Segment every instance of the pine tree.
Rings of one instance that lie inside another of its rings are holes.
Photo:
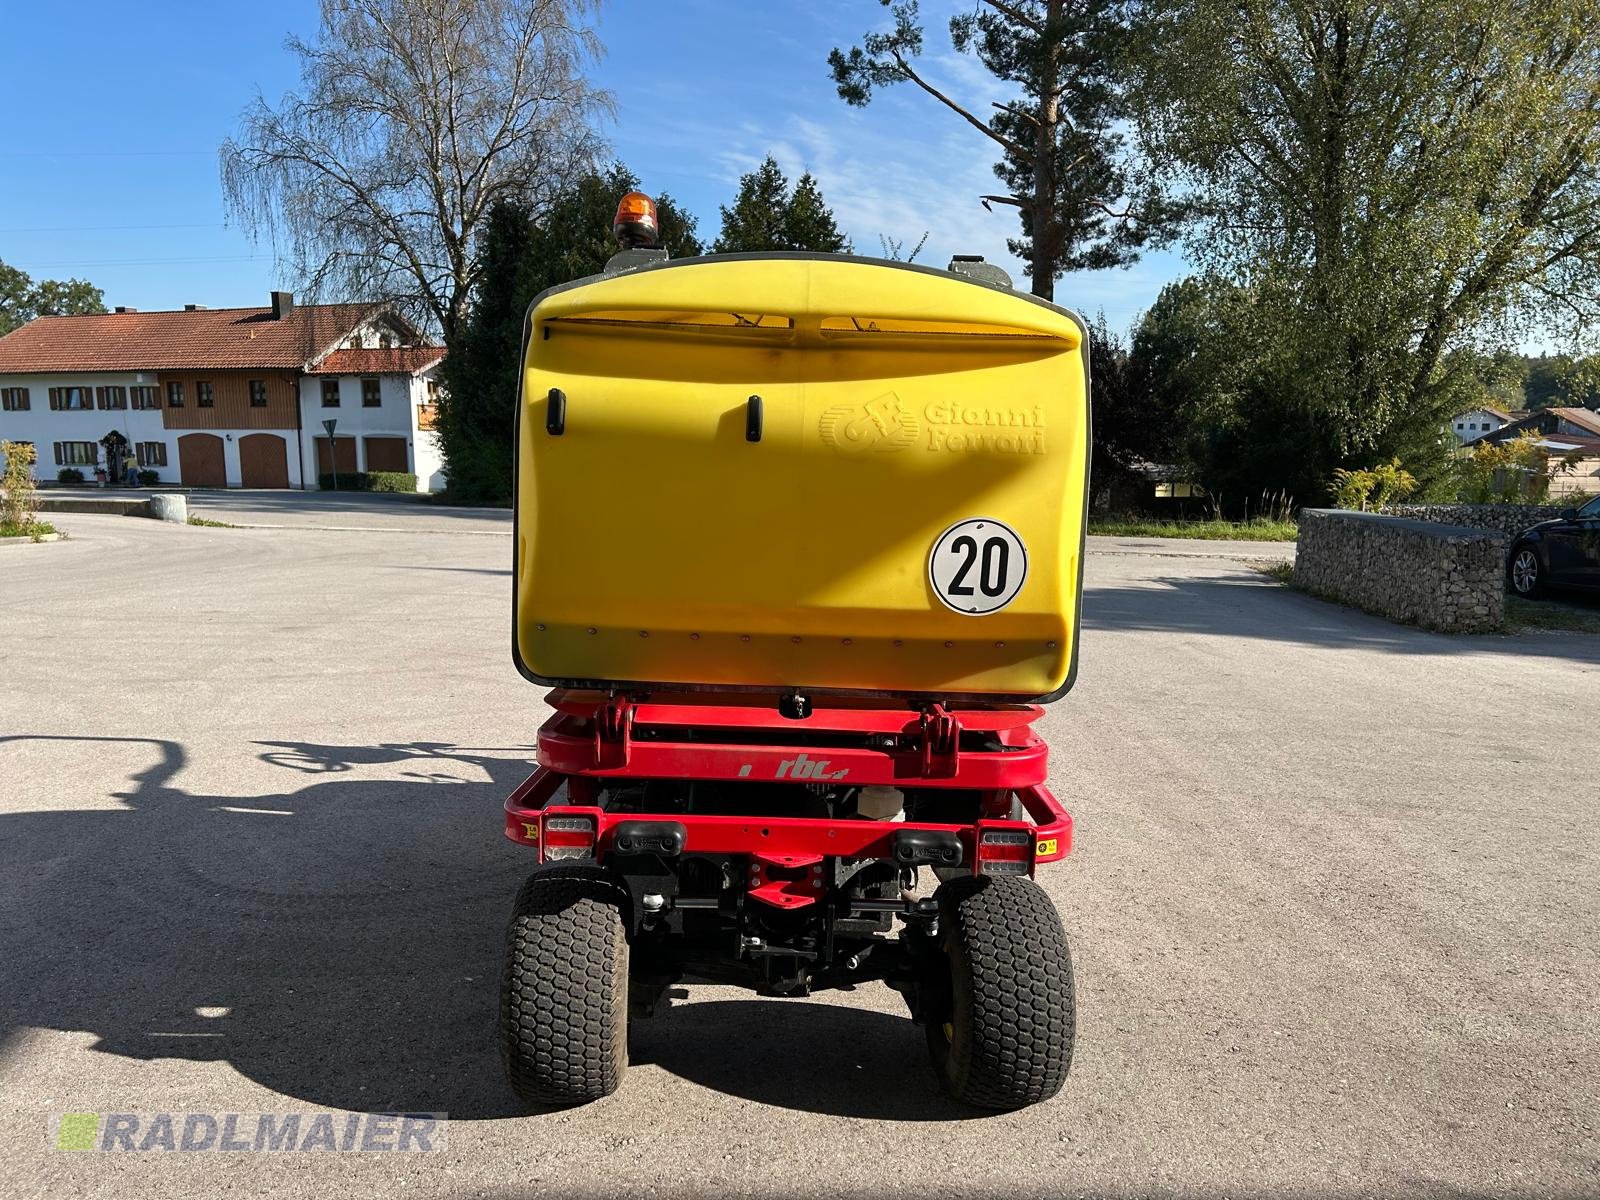
[[[807,171],[792,188],[773,157],[768,156],[756,170],[743,176],[732,207],[721,207],[722,230],[712,248],[714,253],[777,251],[852,252],[850,243],[837,226],[832,210],[827,207],[815,178]]]
[[[523,326],[529,306],[540,293],[551,287],[600,272],[619,247],[611,230],[617,202],[626,192],[639,189],[639,179],[620,162],[579,179],[538,219],[521,203],[501,202],[491,209],[481,251],[483,269],[468,318],[460,332],[449,340],[445,368],[447,395],[440,400],[439,428],[452,497],[469,502],[504,504],[511,500],[515,418]],[[694,234],[695,222],[665,193],[655,197],[663,244],[672,258],[697,256],[703,249]]]
[[[835,253],[849,253],[853,250],[849,241],[838,228],[832,211],[826,206],[815,178],[807,171],[797,181],[784,214],[783,237],[788,249]]]
[[[742,177],[732,208],[721,206],[722,229],[712,248],[714,253],[750,252],[786,249],[784,227],[788,204],[788,181],[772,157],[768,156],[758,168]]]
[[[451,497],[460,502],[506,504],[511,498],[515,410],[522,323],[530,296],[532,250],[538,236],[530,210],[518,201],[499,201],[490,209],[479,253],[481,270],[468,318],[447,341],[448,351],[444,367],[445,391],[440,397],[437,424]]]
[[[892,29],[865,35],[860,46],[833,50],[827,59],[840,98],[854,106],[866,106],[876,89],[909,82],[994,143],[1001,155],[994,169],[1006,192],[979,197],[986,207],[996,204],[1017,208],[1023,236],[1008,241],[1011,251],[1030,263],[1032,293],[1051,299],[1056,278],[1065,272],[1127,265],[1137,259],[1139,248],[1165,230],[1177,213],[1152,181],[1139,179],[1124,149],[1124,51],[1131,36],[1125,0],[978,0],[971,11],[954,15],[948,24],[952,48],[961,55],[971,55],[996,80],[990,116],[939,89],[919,65],[925,36],[916,0],[881,0],[890,10]]]

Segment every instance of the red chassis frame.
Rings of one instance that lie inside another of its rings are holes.
[[[555,712],[538,732],[537,769],[505,802],[505,835],[540,852],[580,846],[602,860],[612,851],[615,827],[626,822],[672,822],[684,830],[682,854],[752,855],[752,896],[780,908],[811,904],[787,879],[830,857],[891,859],[897,836],[907,832],[955,833],[962,841],[963,863],[975,870],[1032,875],[1037,864],[1063,859],[1071,848],[1073,821],[1045,785],[1047,748],[1030,727],[1043,711],[1033,704],[939,705],[913,709],[836,698],[796,720],[780,714],[776,699],[687,694],[634,702],[626,697],[557,688],[547,697]],[[596,804],[601,781],[627,778],[816,783],[974,789],[985,793],[978,821],[968,824],[684,814],[608,813]],[[984,749],[961,748],[962,734],[983,735]],[[1010,819],[1014,796],[1030,819]],[[565,783],[568,804],[549,804]],[[559,831],[547,827],[552,815],[563,819]]]

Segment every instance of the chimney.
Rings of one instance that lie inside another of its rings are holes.
[[[137,313],[138,309],[127,306],[116,306],[113,312],[120,314]]]
[[[207,306],[193,303],[187,303],[184,307],[184,311],[189,312],[204,311]]]
[[[271,296],[271,305],[273,320],[284,320],[292,313],[294,305],[293,293],[284,291],[272,291]]]

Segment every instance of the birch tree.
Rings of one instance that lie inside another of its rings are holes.
[[[291,37],[286,45],[301,61],[301,87],[274,106],[258,96],[220,152],[223,189],[230,215],[254,236],[268,235],[282,262],[313,292],[344,298],[382,296],[409,306],[414,316],[449,337],[460,327],[481,269],[476,246],[488,212],[499,200],[525,204],[538,213],[566,179],[592,171],[600,142],[592,123],[609,110],[610,98],[590,85],[585,73],[602,48],[586,21],[597,6],[590,0],[321,0],[321,28],[313,41]]]

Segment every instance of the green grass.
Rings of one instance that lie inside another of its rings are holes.
[[[1293,587],[1294,565],[1285,559],[1273,563],[1252,562],[1247,564],[1250,568],[1270,577],[1282,585]]]
[[[21,526],[8,522],[0,522],[0,537],[29,537],[36,541],[45,535],[58,533],[53,525],[46,522],[35,521],[25,526]]]
[[[1550,600],[1528,600],[1508,594],[1506,598],[1506,627],[1509,632],[1552,631],[1600,634],[1600,607],[1586,607]]]
[[[1243,522],[1216,520],[1173,521],[1127,517],[1091,517],[1088,524],[1088,534],[1104,536],[1177,538],[1208,540],[1274,541],[1295,541],[1299,528],[1295,522],[1257,518]]]
[[[229,523],[192,515],[187,518],[188,525],[215,528],[240,528],[240,526]]]

